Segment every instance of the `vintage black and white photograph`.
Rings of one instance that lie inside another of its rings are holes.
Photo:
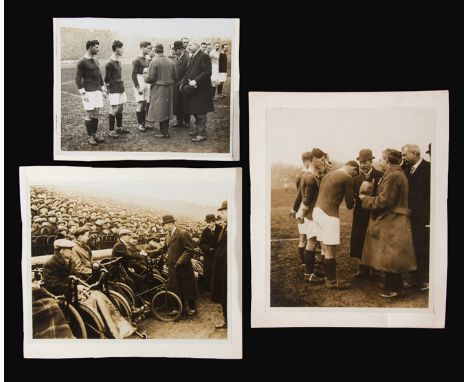
[[[127,340],[125,344],[137,341],[140,345],[148,340],[185,340],[186,351],[175,355],[197,357],[196,346],[214,344],[220,351],[216,356],[230,358],[239,353],[232,346],[240,341],[240,297],[236,288],[240,286],[240,271],[238,267],[239,215],[240,202],[234,196],[240,172],[235,169],[193,170],[172,169],[168,170],[90,169],[70,169],[72,168],[22,168],[24,241],[24,285],[29,317],[25,322],[25,345],[34,345],[34,340],[73,340],[66,345],[72,347],[76,341],[85,345],[87,339]],[[163,342],[159,350],[151,355],[165,355]],[[44,171],[51,172],[43,177]],[[134,354],[131,349],[127,356]]]
[[[438,293],[445,294],[446,250],[434,250],[446,240],[444,228],[448,155],[448,123],[442,119],[441,109],[448,106],[447,92],[421,93],[409,93],[364,95],[348,94],[316,94],[311,97],[310,107],[288,104],[290,97],[283,107],[265,107],[264,161],[266,228],[267,241],[265,250],[268,300],[264,303],[271,308],[370,308],[375,312],[382,308],[403,311],[434,312]],[[385,322],[381,326],[392,326],[391,322]]]
[[[239,19],[157,19],[55,18],[54,23],[54,101],[55,119],[54,148],[55,159],[74,160],[173,159],[238,160],[238,96],[239,82],[238,43]]]

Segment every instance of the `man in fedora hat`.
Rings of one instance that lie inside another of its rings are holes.
[[[165,239],[164,245],[161,249],[162,253],[167,252],[168,282],[168,289],[177,294],[186,307],[186,313],[191,316],[197,313],[197,303],[198,293],[195,276],[192,264],[192,256],[195,246],[190,234],[185,230],[176,225],[176,221],[173,216],[168,214],[163,216],[162,221],[162,225],[167,233]]]
[[[170,59],[164,56],[164,48],[162,44],[156,44],[155,49],[156,55],[152,60],[149,66],[148,72],[144,76],[144,81],[151,84],[150,97],[150,107],[149,105],[147,120],[154,123],[159,121],[160,133],[154,136],[158,138],[169,138],[169,122],[173,114],[173,101],[174,83],[176,79],[176,74],[175,63]]]
[[[422,291],[429,289],[429,279],[430,227],[430,195],[431,173],[431,164],[421,157],[419,146],[408,144],[403,147],[402,152],[402,157],[407,169],[406,173],[409,184],[408,204],[411,211],[410,219],[412,228],[414,245],[418,268],[414,275],[413,280],[416,287]]]
[[[220,225],[216,223],[216,218],[214,214],[207,214],[205,220],[207,225],[203,231],[202,231],[199,243],[199,246],[203,252],[203,286],[206,291],[211,291],[211,284],[212,266],[214,258],[215,251],[220,233],[222,229]]]
[[[362,202],[362,207],[371,211],[371,216],[366,234],[361,263],[379,271],[385,272],[385,282],[384,289],[380,296],[387,298],[397,297],[402,292],[402,274],[416,270],[416,260],[413,245],[410,217],[410,211],[408,207],[408,181],[400,165],[402,158],[401,152],[393,149],[387,149],[382,152],[380,164],[384,174],[378,186],[376,196],[371,196],[362,191],[359,196]]]
[[[227,201],[223,201],[221,206],[218,210],[221,216],[221,220],[223,225],[220,233],[218,237],[216,249],[213,264],[211,282],[211,297],[213,302],[221,304],[223,315],[223,322],[214,325],[216,329],[222,329],[227,328],[228,324],[227,315]]]
[[[188,53],[186,51],[184,45],[181,41],[174,41],[175,62],[175,66],[176,76],[174,94],[174,113],[177,119],[177,123],[173,127],[189,127],[190,123],[190,114],[184,114],[184,96],[179,87],[182,85],[187,70],[187,66],[189,59]]]
[[[369,188],[368,195],[373,196],[376,194],[378,184],[383,175],[382,172],[374,168],[372,164],[374,157],[370,149],[363,149],[359,151],[359,155],[356,159],[359,163],[359,174],[353,178],[353,186],[355,201],[355,206],[353,212],[353,218],[351,234],[350,252],[350,256],[357,259],[361,259],[364,243],[370,216],[370,211],[367,209],[363,209],[361,201],[359,197],[359,191],[363,182],[368,182]],[[369,276],[369,268],[361,264],[360,263],[358,272],[353,276],[357,279],[365,278]]]

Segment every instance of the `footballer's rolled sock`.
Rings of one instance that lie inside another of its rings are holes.
[[[136,111],[136,115],[138,124],[142,125],[142,112],[140,111]]]
[[[223,83],[219,83],[217,87],[218,95],[222,95],[223,85]]]
[[[123,116],[121,112],[120,113],[116,113],[115,117],[116,119],[116,127],[118,128],[122,128],[122,124]]]
[[[115,125],[115,119],[116,119],[115,115],[110,114],[108,115],[109,121],[109,129],[110,131],[114,131]]]
[[[313,250],[309,250],[305,249],[304,252],[304,260],[306,267],[306,272],[307,274],[311,274],[314,273],[315,263],[315,253]]]
[[[97,133],[98,126],[98,122],[99,122],[98,118],[92,118],[92,133],[95,134]]]
[[[86,130],[88,135],[91,136],[93,134],[92,129],[92,125],[93,121],[91,120],[85,120],[85,124]]]
[[[301,264],[302,264],[306,263],[304,261],[304,255],[305,247],[298,247],[298,253],[300,260]]]
[[[329,259],[325,258],[324,261],[325,275],[327,280],[331,281],[335,281],[336,279],[336,259]]]
[[[150,105],[149,102],[145,102],[145,113],[147,117],[149,109]]]
[[[170,120],[166,120],[159,123],[160,129],[160,133],[164,135],[168,135],[169,121]]]

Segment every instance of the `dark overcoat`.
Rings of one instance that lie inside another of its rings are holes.
[[[194,271],[192,265],[192,255],[195,248],[194,243],[188,232],[178,227],[177,227],[172,235],[167,234],[164,247],[162,251],[167,251],[168,283],[168,289],[178,295],[182,301],[189,300],[194,300],[198,297],[198,293]],[[176,267],[177,262],[181,265]]]
[[[70,257],[64,257],[58,254],[54,254],[44,265],[43,268],[42,275],[44,283],[44,287],[51,293],[57,296],[65,294],[68,290],[69,280],[69,276],[73,274],[74,270],[74,264]]]
[[[226,306],[227,302],[227,226],[221,230],[217,246],[213,263],[211,283],[211,295],[213,302],[219,303]]]
[[[187,83],[191,80],[195,80],[197,84],[197,87],[194,93],[189,96],[184,96],[184,114],[205,114],[214,110],[214,107],[212,99],[212,91],[211,78],[212,70],[210,56],[200,50],[190,58],[184,79],[184,83]]]

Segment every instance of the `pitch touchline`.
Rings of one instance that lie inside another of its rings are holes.
[[[70,93],[62,90],[62,93],[64,93],[74,97],[82,98],[81,97],[80,95]]]
[[[287,238],[285,239],[271,239],[271,242],[288,241],[296,241],[299,239],[295,238]]]

